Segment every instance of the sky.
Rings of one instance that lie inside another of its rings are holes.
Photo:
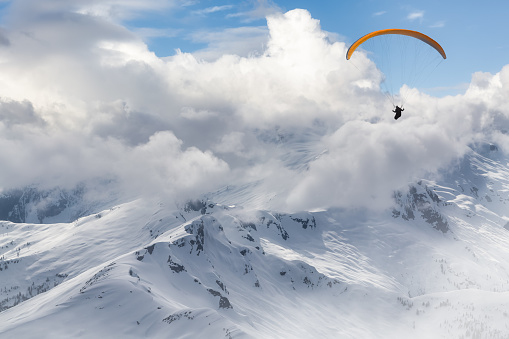
[[[0,2],[0,187],[3,191],[28,185],[71,188],[81,183],[107,183],[128,196],[159,195],[173,199],[191,198],[226,187],[252,187],[251,201],[258,208],[272,208],[287,211],[323,209],[333,207],[389,208],[393,192],[422,177],[437,179],[467,153],[470,145],[480,142],[496,142],[502,151],[509,149],[509,106],[506,99],[509,83],[509,68],[503,58],[507,48],[503,39],[507,25],[503,15],[508,6],[502,1],[486,1],[482,6],[450,1],[447,5],[432,1],[426,3],[365,1],[284,2],[263,1],[119,0],[21,0]],[[371,30],[396,26],[425,32],[443,45],[448,57],[434,73],[429,88],[405,88],[410,95],[402,119],[394,121],[391,105],[381,91],[382,73],[364,51],[360,53],[354,68],[344,57],[350,44]]]
[[[480,71],[495,73],[506,64],[509,53],[509,46],[502,37],[509,35],[509,25],[506,18],[509,8],[509,4],[502,0],[493,0],[482,2],[466,1],[388,1],[372,0],[350,1],[296,1],[188,1],[179,9],[173,9],[160,15],[149,14],[127,21],[132,30],[144,30],[147,44],[158,56],[166,56],[174,54],[174,50],[178,48],[186,52],[193,52],[221,47],[218,53],[222,53],[229,48],[238,53],[248,54],[259,47],[260,37],[266,36],[265,14],[275,11],[285,12],[299,7],[308,10],[315,19],[320,20],[322,29],[335,35],[339,39],[348,43],[352,43],[363,35],[375,30],[387,28],[401,28],[421,31],[438,41],[445,49],[448,59],[433,76],[434,95],[443,95],[464,93],[473,73]],[[253,44],[248,47],[246,42],[251,39]],[[244,39],[244,45],[238,42]]]

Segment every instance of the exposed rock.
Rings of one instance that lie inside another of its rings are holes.
[[[439,211],[439,206],[444,205],[436,193],[431,188],[419,181],[416,185],[410,185],[408,193],[404,194],[401,192],[395,192],[394,199],[401,209],[401,210],[394,208],[392,211],[393,218],[397,218],[401,216],[405,221],[414,220],[416,214],[420,215],[424,220],[434,228],[445,233],[449,231],[449,225],[447,220]]]

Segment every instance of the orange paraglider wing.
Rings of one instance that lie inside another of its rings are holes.
[[[445,60],[446,58],[446,54],[441,45],[434,40],[428,36],[422,33],[415,31],[403,29],[384,29],[369,33],[362,37],[352,44],[348,50],[346,55],[346,59],[349,60],[352,55],[357,48],[363,43],[369,39],[377,36],[390,34],[403,35],[413,37],[422,41],[434,48]]]

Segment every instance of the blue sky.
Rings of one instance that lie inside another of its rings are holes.
[[[131,29],[150,28],[157,29],[159,36],[146,37],[146,41],[150,48],[159,56],[171,55],[177,47],[185,52],[192,52],[204,48],[211,42],[200,32],[215,32],[214,39],[220,39],[223,32],[237,28],[256,27],[263,28],[266,24],[264,14],[274,11],[287,11],[296,8],[307,9],[315,19],[320,20],[322,29],[339,35],[339,39],[351,43],[361,36],[371,31],[384,28],[403,28],[417,30],[431,36],[441,43],[448,55],[448,61],[442,65],[435,76],[436,86],[451,87],[450,93],[461,93],[471,78],[472,73],[480,71],[485,72],[496,73],[509,62],[509,44],[505,38],[509,35],[509,24],[507,18],[509,11],[509,2],[503,0],[471,1],[452,0],[448,1],[387,1],[367,0],[345,1],[338,0],[314,1],[295,0],[263,1],[226,1],[196,1],[180,2],[176,6],[163,11],[155,12],[149,11],[126,23]],[[228,39],[228,33],[223,38]]]
[[[330,5],[314,6],[308,8],[314,17],[320,19],[323,29],[341,34],[350,42],[370,31],[385,28],[403,28],[417,30],[435,38],[446,50],[448,57],[447,62],[440,66],[440,71],[448,74],[442,77],[445,86],[453,86],[457,83],[470,82],[471,72],[482,71],[496,73],[509,62],[509,43],[505,38],[509,33],[509,24],[507,18],[509,11],[509,1],[438,1],[434,0],[422,1],[386,1],[362,0],[360,1],[326,1]],[[294,6],[305,6],[318,2],[306,1],[293,1]]]
[[[223,47],[228,54],[235,44],[244,46],[235,50],[246,53],[260,44],[260,37],[266,30],[265,16],[273,12],[284,12],[297,8],[307,9],[315,19],[319,19],[323,30],[337,34],[338,39],[350,43],[370,31],[385,28],[403,28],[417,30],[429,35],[442,44],[448,56],[447,62],[442,64],[435,77],[436,86],[450,88],[446,93],[463,93],[474,71],[496,73],[509,62],[509,44],[505,37],[509,36],[509,24],[507,17],[509,10],[509,2],[504,0],[468,1],[452,0],[446,1],[430,0],[426,1],[334,0],[317,1],[301,0],[253,0],[235,1],[231,0],[213,1],[184,0],[138,1],[106,0],[111,15],[132,31],[142,36],[148,47],[160,57],[174,55],[177,48],[185,52],[194,52],[213,46],[218,54]],[[2,24],[9,20],[8,8],[12,1],[0,1],[0,9],[3,13]],[[97,7],[101,7],[101,1],[95,1]]]

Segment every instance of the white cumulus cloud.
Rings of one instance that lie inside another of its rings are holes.
[[[471,142],[488,137],[500,144],[502,150],[509,149],[509,107],[506,99],[509,88],[509,65],[496,74],[476,73],[464,95],[435,98],[414,89],[402,118],[394,122],[391,104],[379,90],[381,74],[362,50],[355,65],[345,59],[347,45],[341,41],[332,42],[307,10],[294,10],[286,13],[272,12],[268,17],[263,46],[255,53],[236,52],[235,46],[213,45],[214,57],[205,59],[198,54],[180,53],[161,59],[150,51],[141,39],[120,24],[92,13],[78,13],[72,8],[38,7],[16,7],[12,21],[3,28],[2,35],[9,43],[0,45],[3,61],[0,65],[0,187],[6,189],[35,183],[67,187],[98,178],[112,179],[120,190],[131,194],[162,195],[177,199],[192,197],[226,186],[253,185],[258,206],[292,211],[344,206],[383,208],[390,204],[392,192],[423,176],[434,176],[462,156]],[[221,37],[208,36],[209,41],[224,41]],[[59,13],[48,20],[48,13]]]

